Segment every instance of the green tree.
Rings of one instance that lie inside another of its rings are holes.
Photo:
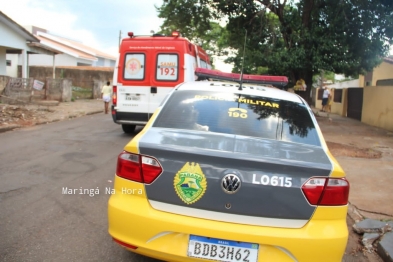
[[[215,55],[228,55],[227,51],[223,49],[228,47],[225,40],[227,34],[224,27],[221,27],[218,22],[210,21],[212,17],[211,12],[204,3],[204,1],[194,0],[190,1],[165,1],[161,7],[157,7],[159,14],[159,18],[165,18],[159,33],[169,35],[174,31],[179,30],[182,36],[188,38],[194,43],[200,45],[210,56]]]
[[[305,80],[308,88],[304,95],[307,100],[312,84],[312,77],[323,70],[353,76],[370,71],[382,61],[382,57],[386,56],[393,38],[393,1],[387,0],[241,0],[165,0],[163,5],[158,9],[161,18],[165,18],[164,27],[174,26],[195,38],[205,39],[211,29],[210,22],[223,17],[226,21],[226,30],[221,30],[215,35],[218,48],[230,47],[238,51],[226,61],[235,63],[234,71],[240,72],[243,53],[244,36],[247,30],[247,35],[244,73],[258,73],[259,68],[266,68],[269,74],[289,76],[291,86],[300,78]]]

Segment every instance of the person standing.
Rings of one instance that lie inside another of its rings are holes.
[[[331,107],[333,99],[332,95],[329,90],[329,94],[327,104],[327,112],[331,113]]]
[[[111,91],[110,82],[108,81],[102,88],[101,90],[102,98],[104,102],[105,115],[106,114],[108,114],[109,110],[109,104],[111,97]]]
[[[327,105],[328,99],[330,95],[330,92],[327,87],[328,86],[324,86],[324,89],[322,99],[322,110],[320,111],[325,112],[327,111]]]

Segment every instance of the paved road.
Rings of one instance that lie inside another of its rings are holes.
[[[124,134],[120,126],[113,123],[109,115],[100,114],[81,117],[76,119],[31,127],[0,134],[0,261],[157,261],[129,253],[113,243],[107,231],[107,201],[110,195],[105,193],[105,188],[111,188],[116,164],[116,157],[131,137]],[[76,194],[72,195],[63,194],[62,189],[66,187],[70,189],[91,189],[99,189],[99,193],[93,196]]]
[[[110,115],[98,114],[49,124],[30,127],[0,134],[0,261],[151,261],[158,261],[136,255],[124,250],[112,242],[107,232],[107,201],[110,195],[104,190],[111,187],[116,164],[116,157],[131,138],[123,133],[120,126],[113,123]],[[338,119],[328,122],[318,119],[327,141],[359,143],[357,135],[368,138],[362,130],[363,125],[356,128],[344,127],[344,123]],[[347,254],[343,261],[380,261],[376,259],[370,260],[365,257],[352,255],[352,251],[358,248],[358,239],[352,236],[347,247]],[[99,193],[91,197],[87,195],[66,195],[61,192],[64,187],[75,189],[99,189]],[[349,176],[358,172],[351,172],[352,165],[345,165],[351,158],[338,158]],[[87,108],[68,108],[75,110],[90,111],[94,109],[92,102],[86,104]],[[364,168],[365,162],[376,162],[376,160],[361,159]],[[382,145],[392,141],[388,140],[376,141]],[[357,177],[352,175],[351,180],[356,186]],[[377,132],[372,128],[372,138]],[[349,227],[355,222],[349,221]],[[379,163],[377,167],[385,167]],[[352,191],[357,192],[355,186]],[[71,110],[62,110],[66,113]]]

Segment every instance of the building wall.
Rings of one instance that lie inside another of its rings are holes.
[[[102,67],[113,67],[115,66],[115,62],[117,61],[113,60],[100,57],[96,57],[99,59],[93,63],[93,66]]]
[[[88,60],[80,58],[78,58],[77,61],[77,65],[80,66],[93,66],[95,61]]]
[[[7,75],[6,64],[6,48],[0,46],[0,75]]]
[[[342,97],[341,102],[334,102],[334,94],[335,88],[328,88],[332,95],[332,99],[333,99],[331,106],[331,113],[336,114],[343,116],[346,116],[347,108],[347,90],[346,88],[342,88]],[[321,88],[316,88],[316,97],[315,108],[319,110],[323,109],[322,108],[322,100],[319,100],[318,97],[318,93],[320,89]]]
[[[347,93],[348,89],[344,88],[343,90],[342,88],[342,97],[341,102],[334,102],[335,92],[336,89],[332,89],[330,90],[332,94],[332,99],[333,99],[331,107],[331,113],[337,114],[342,116],[346,116],[347,112]]]
[[[56,67],[55,70],[56,78],[61,78],[74,80],[74,83],[77,79],[80,82],[86,82],[91,81],[91,84],[95,80],[100,80],[105,82],[108,81],[112,82],[114,68],[102,67],[78,67]],[[53,78],[53,67],[30,66],[29,70],[30,72],[30,77],[39,80],[43,81],[47,78]]]
[[[376,82],[379,80],[386,79],[393,79],[393,64],[383,61],[378,67],[374,68],[373,73],[372,82],[372,86],[376,86]]]
[[[356,87],[360,87],[360,79],[355,79],[353,80],[347,81],[335,83],[336,84],[331,84],[327,86],[330,89],[334,88],[337,89],[345,88]]]
[[[365,85],[365,76],[363,75],[359,75],[359,87],[364,87]]]
[[[105,59],[103,58],[98,58],[98,60],[93,64],[96,66],[105,66]]]
[[[364,123],[391,131],[393,131],[393,86],[371,86],[369,87],[364,87],[363,103],[362,116],[361,121]]]
[[[18,77],[17,73],[18,71],[18,55],[16,54],[6,54],[6,60],[10,60],[11,62],[11,66],[7,66],[6,69],[6,75],[10,76],[11,77]]]
[[[374,126],[391,131],[393,131],[393,86],[368,86],[359,88],[363,88],[363,96],[362,113],[361,122],[369,125]],[[347,112],[347,105],[348,89],[343,89],[341,103],[333,102],[331,109],[331,113],[336,114],[343,116],[346,116]],[[315,108],[319,110],[322,108],[322,101],[317,99],[316,102]],[[334,100],[334,93],[333,98]]]
[[[367,76],[361,75],[359,75],[359,86],[362,87],[367,86],[365,82],[370,82],[370,86],[376,86],[376,82],[379,80],[388,79],[392,79],[393,77],[393,64],[383,61],[380,65],[373,69],[373,72],[369,73],[368,74]],[[369,77],[370,78],[372,79],[370,81]]]
[[[3,23],[0,23],[0,46],[16,48],[17,49],[25,49],[27,48],[26,43],[26,39],[21,36],[15,32]]]
[[[53,66],[53,56],[49,55],[37,54],[32,54],[34,55],[29,55],[29,65],[32,66]],[[55,66],[77,66],[77,58],[71,56],[66,54],[57,54],[59,55],[55,55]]]

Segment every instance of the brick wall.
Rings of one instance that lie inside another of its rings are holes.
[[[112,67],[97,67],[79,66],[74,67],[55,67],[55,79],[70,79],[74,83],[79,82],[84,83],[93,83],[94,80],[99,80],[104,82],[109,81],[112,83],[114,68]],[[42,81],[43,81],[47,78],[53,78],[53,67],[43,66],[29,66],[29,77]],[[18,75],[21,74],[21,66],[18,66]]]

